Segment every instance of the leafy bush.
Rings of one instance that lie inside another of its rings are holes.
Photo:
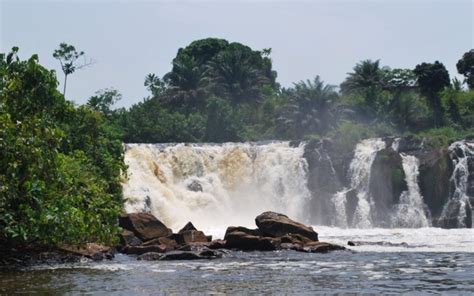
[[[0,244],[4,246],[21,246],[33,244],[54,245],[68,243],[84,243],[90,241],[112,243],[118,230],[117,219],[123,204],[120,179],[126,168],[123,159],[123,147],[118,134],[109,128],[102,114],[86,107],[75,108],[56,90],[57,82],[54,72],[47,70],[40,65],[36,56],[22,62],[15,56],[18,49],[14,48],[10,55],[0,54]]]

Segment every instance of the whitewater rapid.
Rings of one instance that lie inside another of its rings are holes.
[[[219,145],[209,144],[127,144],[125,160],[128,167],[128,179],[123,185],[124,194],[127,199],[126,212],[148,211],[158,217],[172,229],[177,230],[191,220],[198,228],[205,229],[216,227],[234,225],[253,226],[254,218],[262,212],[270,210],[285,213],[299,221],[307,221],[308,213],[306,207],[311,196],[307,186],[307,163],[303,156],[305,146],[291,147],[289,142],[273,142],[264,144],[254,143],[227,143]]]

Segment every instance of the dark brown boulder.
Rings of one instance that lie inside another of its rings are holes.
[[[165,245],[167,250],[172,250],[178,247],[178,243],[171,237],[160,237],[146,242],[142,244],[143,246],[158,245]]]
[[[176,234],[172,234],[172,238],[179,244],[183,244],[196,243],[196,242],[201,243],[208,243],[208,239],[206,235],[201,231],[195,230],[186,230]]]
[[[172,234],[171,229],[167,228],[164,224],[151,214],[147,213],[131,213],[121,216],[119,219],[119,226],[127,230],[131,231],[140,239],[144,241],[150,240],[156,238],[162,237],[166,237]]]
[[[298,234],[309,239],[313,241],[318,241],[318,234],[314,231],[312,227],[304,225],[289,218],[285,215],[273,212],[265,212],[256,217],[255,221],[261,233],[267,236],[276,237],[280,237],[289,234]]]
[[[226,246],[226,241],[224,240],[219,239],[212,241],[209,245],[209,249],[224,249]]]
[[[197,230],[191,222],[188,222],[182,229],[177,232],[180,233],[187,231],[193,230]]]
[[[150,252],[142,254],[137,257],[137,260],[152,261],[159,260],[164,255],[161,253],[153,252]]]
[[[142,241],[134,235],[134,233],[128,230],[126,230],[124,229],[119,236],[120,241],[120,245],[121,247],[130,246],[134,246],[141,245],[142,243]]]
[[[230,249],[234,249],[250,251],[250,250],[269,251],[277,250],[279,247],[279,240],[275,238],[267,237],[256,236],[252,235],[239,231],[234,231],[226,234],[224,238],[226,242],[226,248]]]
[[[151,252],[158,253],[164,253],[168,251],[165,245],[151,245],[147,246],[128,246],[123,249],[122,252],[126,254],[135,255],[139,255]]]
[[[239,226],[229,226],[226,231],[225,236],[230,233],[233,232],[241,232],[245,233],[249,235],[258,236],[262,236],[262,233],[257,229],[250,229],[245,227]]]
[[[85,257],[91,259],[95,261],[99,261],[105,259],[112,259],[114,256],[114,250],[109,247],[105,246],[95,243],[88,243],[82,246],[74,246],[66,245],[59,248],[60,250],[79,256]]]
[[[345,247],[329,243],[323,242],[313,242],[305,245],[305,248],[308,248],[309,252],[314,253],[326,253],[330,251],[334,251],[343,250],[347,249]]]
[[[215,259],[220,258],[222,257],[222,253],[214,250],[206,249],[205,250],[197,251],[177,251],[169,252],[160,257],[159,260],[190,260],[211,259]]]

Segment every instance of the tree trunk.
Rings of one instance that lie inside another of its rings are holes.
[[[67,79],[67,74],[65,74],[64,84],[63,93],[64,98],[65,96],[66,91]]]

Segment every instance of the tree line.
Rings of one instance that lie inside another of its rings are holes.
[[[289,140],[301,140],[317,137],[336,137],[340,134],[351,136],[358,139],[362,137],[411,134],[441,134],[456,135],[469,133],[474,123],[474,50],[466,51],[457,64],[458,71],[466,80],[451,79],[444,65],[437,61],[420,63],[412,69],[399,69],[381,65],[379,60],[364,60],[356,64],[339,86],[326,84],[319,76],[295,83],[290,88],[281,87],[277,81],[277,72],[272,68],[271,49],[256,50],[237,42],[231,43],[223,39],[209,38],[195,41],[179,50],[172,62],[172,70],[162,77],[151,74],[147,75],[144,84],[151,94],[143,101],[128,108],[112,110],[110,105],[96,106],[102,100],[110,102],[110,97],[121,98],[117,90],[105,90],[92,97],[88,105],[109,115],[110,123],[121,130],[124,142],[152,143],[161,142],[206,142],[253,141],[274,139]]]

